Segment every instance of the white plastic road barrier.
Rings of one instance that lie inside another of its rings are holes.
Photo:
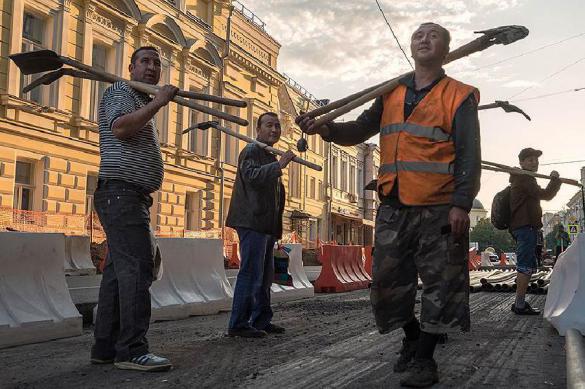
[[[285,244],[286,247],[291,249],[289,256],[289,273],[292,279],[293,285],[291,286],[278,285],[273,283],[271,287],[272,296],[271,298],[274,302],[295,300],[298,299],[313,297],[314,295],[314,289],[307,276],[304,269],[302,259],[302,244],[296,244]]]
[[[481,266],[492,267],[494,266],[490,260],[490,258],[489,253],[484,251],[484,252],[481,253]]]
[[[543,315],[558,331],[563,337],[567,330],[572,328],[576,329],[585,335],[585,234],[580,232],[570,246],[558,258],[551,276]]]
[[[151,288],[152,320],[172,320],[197,315],[215,314],[223,310],[229,310],[231,306],[232,290],[227,279],[223,263],[223,240],[213,239],[173,238],[159,238],[158,243],[164,265],[164,272],[161,279],[154,282]]]
[[[63,261],[65,254],[65,238],[64,234],[0,232],[0,348],[17,345],[39,342],[82,334],[82,318],[72,302],[65,280]]]
[[[65,236],[66,253],[64,260],[65,272],[69,275],[96,275],[96,269],[91,259],[90,244],[90,238],[87,236]]]

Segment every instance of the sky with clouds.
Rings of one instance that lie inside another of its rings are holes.
[[[524,99],[585,86],[585,2],[578,0],[379,0],[400,42],[408,54],[410,35],[421,22],[431,21],[440,23],[451,31],[453,49],[475,38],[474,31],[512,24],[525,25],[530,31],[528,38],[508,46],[497,46],[445,66],[447,74],[480,88],[482,104],[497,100],[509,100],[525,110],[533,118],[530,122],[517,114],[507,114],[500,110],[480,111],[483,159],[517,166],[517,154],[521,148],[529,146],[543,150],[540,164],[585,159],[585,126],[582,114],[585,109],[585,90],[531,100]],[[277,68],[298,82],[318,98],[337,99],[410,70],[409,64],[399,50],[374,0],[245,0],[245,5],[256,13],[266,24],[266,30],[282,44]],[[507,185],[507,175],[484,171],[482,177],[482,188],[478,197],[488,209],[494,194]],[[556,198],[543,204],[544,210],[560,210],[577,190],[564,184]],[[541,166],[540,172],[547,173],[556,168],[563,177],[578,179],[581,163]],[[534,52],[529,52],[568,38],[572,39]],[[347,120],[356,117],[362,110],[358,109],[346,116]],[[528,54],[494,65],[498,61],[524,53]],[[543,186],[547,180],[538,180]]]

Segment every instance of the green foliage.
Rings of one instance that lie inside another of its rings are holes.
[[[510,233],[506,230],[498,230],[492,225],[490,219],[481,219],[474,228],[470,231],[470,242],[478,242],[479,246],[479,251],[483,251],[488,247],[493,247],[498,253],[505,252],[511,252],[515,250],[515,242]]]

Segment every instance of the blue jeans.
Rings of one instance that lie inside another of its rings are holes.
[[[149,209],[152,204],[152,198],[135,185],[121,181],[100,179],[94,197],[95,208],[106,234],[108,251],[99,293],[98,306],[94,334],[95,342],[92,348],[92,357],[100,359],[114,358],[118,361],[126,361],[133,357],[146,354],[149,350],[146,334],[148,330],[151,316],[151,302],[149,289],[153,281],[155,248],[150,228],[150,216]]]
[[[512,233],[517,243],[516,253],[517,255],[517,272],[522,273],[527,275],[531,275],[537,272],[537,263],[536,250],[538,229],[531,226],[524,226],[512,231]]]
[[[276,239],[272,236],[243,228],[236,228],[239,238],[241,263],[235,286],[232,310],[229,325],[229,329],[239,329],[252,327],[261,330],[265,328],[270,324],[273,314],[270,304],[270,290],[274,276],[274,265],[273,250]]]

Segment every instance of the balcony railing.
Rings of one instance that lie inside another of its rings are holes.
[[[325,99],[326,100],[319,100],[305,88],[300,84],[292,78],[285,73],[283,73],[283,77],[284,76],[288,85],[290,86],[303,96],[318,106],[323,106],[328,104],[329,100]]]
[[[234,0],[232,4],[233,4],[235,10],[242,14],[246,19],[263,30],[265,30],[265,28],[266,24],[256,15],[249,9],[246,7],[240,2],[236,0]]]

